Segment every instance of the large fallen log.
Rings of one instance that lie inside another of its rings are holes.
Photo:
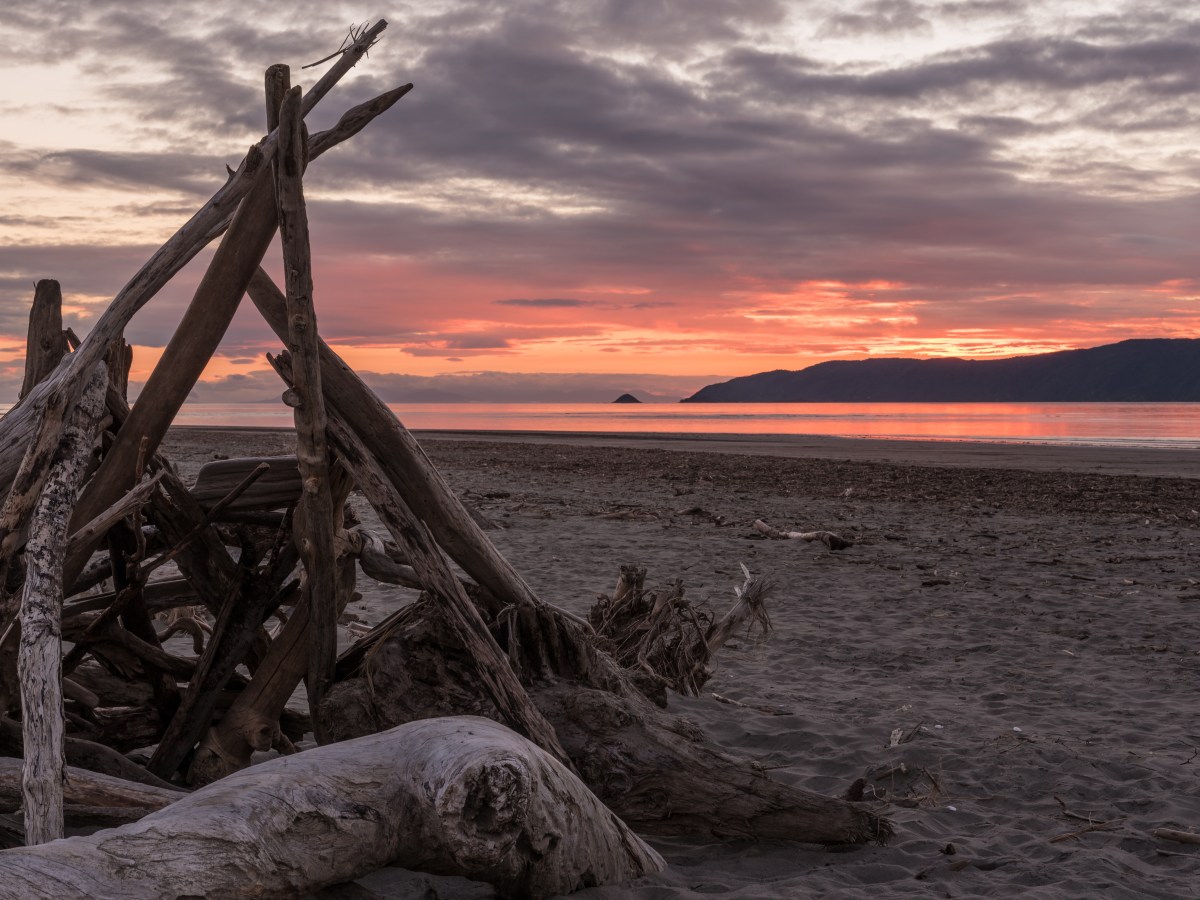
[[[52,844],[0,852],[0,898],[124,897],[296,897],[323,886],[348,881],[388,864],[491,882],[505,897],[542,898],[591,886],[616,883],[663,869],[663,861],[590,793],[566,768],[523,738],[493,722],[475,717],[425,720],[351,742],[325,746],[263,764],[216,782],[133,824]]]
[[[529,697],[549,722],[581,778],[604,803],[639,833],[684,836],[702,840],[743,838],[837,844],[884,843],[892,833],[891,825],[864,807],[775,782],[754,761],[729,755],[709,742],[689,720],[671,715],[651,702],[584,631],[546,607],[534,619],[512,616],[493,627],[493,635],[507,654],[528,654],[539,644],[555,675],[530,679],[525,685]],[[336,739],[344,739],[428,717],[467,714],[500,718],[479,676],[476,660],[457,639],[439,605],[424,598],[390,617],[386,635],[368,635],[373,644],[353,676],[340,681],[329,693],[320,711]]]

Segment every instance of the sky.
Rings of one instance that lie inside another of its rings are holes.
[[[670,401],[732,376],[870,356],[1007,356],[1098,345],[1128,338],[1200,335],[1200,289],[1196,269],[1200,187],[1200,6],[1155,0],[991,0],[827,2],[760,0],[425,0],[376,8],[327,0],[167,2],[42,0],[0,12],[0,403],[16,399],[34,281],[51,276],[63,283],[65,319],[81,336],[138,266],[215,191],[263,130],[262,70],[283,61],[305,87],[325,68],[300,69],[335,50],[350,26],[384,17],[391,23],[379,43],[308,119],[312,130],[329,126],[345,108],[410,80],[415,89],[359,136],[316,161],[304,179],[314,253],[315,304],[321,333],[387,400],[604,401],[623,391]],[[279,345],[246,302],[193,398],[209,402],[277,398],[280,386],[262,356]],[[203,253],[136,317],[125,335],[135,345],[134,381],[152,370],[211,254]],[[277,244],[265,265],[280,273]]]

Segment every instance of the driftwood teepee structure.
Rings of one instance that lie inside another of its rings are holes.
[[[62,327],[57,284],[40,281],[31,313],[26,377],[20,401],[0,422],[0,568],[0,753],[22,758],[23,832],[10,822],[10,843],[30,846],[0,853],[0,897],[20,870],[22,896],[39,894],[37,873],[85,892],[109,890],[133,868],[157,867],[167,835],[190,829],[182,870],[165,867],[141,886],[149,897],[173,882],[185,893],[237,893],[195,867],[198,852],[234,825],[199,814],[237,793],[216,783],[183,800],[178,792],[226,778],[249,764],[254,750],[282,749],[310,729],[321,743],[320,774],[336,780],[338,767],[424,767],[471,773],[455,788],[468,802],[414,813],[419,794],[381,774],[366,795],[341,783],[312,808],[282,802],[295,815],[263,839],[239,876],[283,893],[347,878],[390,860],[489,878],[510,892],[538,895],[651,871],[662,862],[630,832],[851,843],[886,840],[889,825],[858,805],[789,788],[705,742],[691,724],[665,713],[665,687],[693,691],[734,621],[754,614],[757,586],[748,583],[736,614],[691,637],[666,638],[682,600],[641,605],[640,574],[626,569],[613,599],[586,621],[542,601],[504,559],[394,415],[318,336],[303,189],[305,167],[362,129],[407,93],[407,84],[349,111],[330,130],[308,136],[302,119],[378,39],[385,22],[353,32],[328,72],[303,93],[277,65],[266,76],[267,131],[221,188],[128,282],[82,341]],[[157,448],[247,293],[287,349],[271,358],[296,417],[295,458],[215,464],[196,487],[186,487]],[[200,249],[222,238],[180,324],[132,409],[124,397],[130,357],[122,336],[130,320]],[[379,580],[418,587],[424,593],[338,659],[335,640],[338,614],[352,595],[358,569]],[[295,862],[318,853],[353,817],[394,823],[357,840],[358,864]],[[164,807],[135,826],[142,837],[45,844],[62,835],[65,821],[117,824]],[[169,630],[193,633],[195,657],[164,649],[155,614],[199,606],[207,615],[178,618]],[[567,807],[597,823],[595,835],[553,854],[542,839],[564,824]],[[345,520],[345,499],[360,489],[389,532],[389,543]],[[282,291],[259,266],[276,230],[281,234],[286,282]],[[302,753],[277,769],[311,785],[318,774]],[[498,840],[485,828],[518,821],[536,840]],[[467,836],[484,834],[512,857],[482,857]],[[0,797],[16,808],[15,769],[0,767]],[[307,718],[285,708],[302,679],[310,701]],[[285,625],[272,637],[263,625],[281,607],[292,608]],[[483,741],[492,762],[460,762]],[[524,736],[476,723],[463,715],[483,715]],[[429,844],[430,815],[449,837]]]

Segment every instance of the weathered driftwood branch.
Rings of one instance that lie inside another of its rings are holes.
[[[23,398],[40,382],[53,372],[67,351],[67,340],[63,330],[61,310],[62,296],[59,282],[52,279],[43,279],[36,282],[33,302],[30,310],[24,378],[18,398]]]
[[[1188,832],[1162,827],[1154,829],[1152,833],[1155,837],[1180,843],[1195,845],[1200,845],[1200,834],[1193,832]]]
[[[121,337],[111,343],[106,358],[109,380],[109,391],[127,402],[129,376],[132,366],[133,348]]]
[[[282,592],[273,594],[266,590],[251,591],[244,598],[241,589],[231,592],[213,628],[213,633],[179,706],[148,763],[148,769],[161,777],[168,778],[175,772],[187,754],[208,728],[222,690],[236,667],[245,660],[264,621],[287,596],[293,594],[297,586],[294,582]]]
[[[324,742],[317,709],[332,680],[336,662],[337,612],[334,535],[334,511],[329,482],[331,461],[326,442],[326,418],[317,351],[318,331],[314,307],[308,223],[302,183],[305,143],[302,133],[299,87],[287,92],[279,109],[279,148],[275,168],[275,194],[287,287],[288,345],[293,360],[292,383],[298,466],[304,489],[296,511],[295,534],[305,573],[304,589],[308,599],[310,626],[308,650],[307,693],[318,739]]]
[[[144,601],[145,587],[150,576],[154,571],[186,554],[192,542],[205,535],[221,509],[233,501],[267,471],[268,466],[262,462],[236,485],[169,548],[157,557],[144,562],[139,558],[123,572],[124,583],[100,616],[92,619],[83,632],[75,636],[76,643],[63,662],[63,671],[71,672],[92,645],[105,637],[125,637],[112,631],[111,626],[119,617],[125,623],[131,610],[136,612],[141,627],[130,630],[153,649],[159,649],[161,642],[149,621],[149,614]],[[152,480],[154,484],[171,477],[167,469],[161,467]],[[178,698],[174,697],[168,702],[159,704],[169,709],[175,706]],[[166,687],[172,694],[176,693],[174,682],[169,682]],[[136,654],[141,644],[130,645]],[[143,654],[138,653],[146,662],[152,661]],[[220,609],[223,604],[219,603],[213,608]],[[97,519],[106,517],[106,512]],[[72,613],[81,612],[73,608]]]
[[[36,503],[58,447],[66,417],[71,407],[66,392],[51,392],[43,406],[30,441],[23,454],[3,507],[0,511],[0,557],[8,559],[17,551],[24,540],[30,516]],[[0,425],[8,419],[0,419]]]
[[[307,157],[310,162],[332,148],[356,135],[376,118],[389,109],[400,99],[413,89],[413,84],[407,83],[348,110],[332,128],[313,134],[309,140]]]
[[[27,571],[21,606],[21,635],[18,668],[20,675],[25,758],[22,787],[25,800],[24,824],[27,844],[40,844],[64,836],[62,783],[65,769],[62,680],[61,614],[63,601],[62,563],[70,514],[95,442],[97,427],[104,405],[107,374],[104,365],[96,365],[76,408],[67,419],[54,461],[34,511],[34,521],[26,551]]]
[[[158,459],[151,463],[165,474],[161,483],[162,491],[154,495],[149,512],[152,520],[159,528],[170,546],[181,548],[174,560],[212,614],[217,615],[237,576],[237,566],[223,543],[211,527],[204,527],[209,517],[192,497],[183,482]]]
[[[277,138],[272,132],[252,147],[233,174],[203,207],[194,214],[142,267],[117,295],[69,361],[69,376],[77,380],[105,355],[110,344],[121,335],[133,314],[147,302],[216,235],[210,234],[216,225],[226,219],[248,193],[275,153]],[[376,41],[388,23],[382,19],[363,32],[330,69],[313,85],[304,101],[303,110],[306,115],[358,61]],[[0,429],[0,447],[7,444],[6,440],[14,429]],[[0,485],[8,480],[0,476]]]
[[[198,596],[194,588],[186,578],[176,577],[153,581],[146,585],[143,596],[148,612],[159,613],[182,606],[191,606],[199,604]],[[116,599],[116,592],[107,592],[74,600],[65,605],[63,613],[64,620],[82,613],[99,611],[109,606]]]
[[[170,784],[154,776],[145,769],[111,748],[85,739],[67,736],[65,740],[66,764],[109,775],[125,780],[165,788],[172,788]],[[0,716],[0,756],[22,757],[24,748],[21,726],[7,718]]]
[[[70,535],[68,539],[68,553],[72,546],[93,545],[117,523],[130,515],[149,501],[149,497],[156,490],[164,472],[159,473],[141,482],[128,492],[110,507]]]
[[[346,538],[353,554],[357,557],[360,567],[365,575],[381,583],[395,585],[417,590],[423,589],[423,585],[415,570],[411,565],[408,556],[400,552],[398,548],[393,547],[394,553],[376,536],[359,527],[347,532]]]
[[[270,643],[250,683],[239,695],[220,722],[208,730],[197,749],[188,772],[189,783],[201,785],[249,765],[252,751],[269,749],[275,741],[286,703],[308,668],[307,644],[310,639],[309,595],[303,595],[277,638]],[[352,595],[356,568],[350,553],[339,550],[336,566],[335,592],[338,616]],[[284,551],[277,559],[275,568],[267,574],[266,583],[273,585],[289,572],[297,560]],[[353,485],[343,474],[334,474],[330,485],[335,491],[334,508],[341,509]],[[259,588],[259,596],[271,596],[272,590]]]
[[[209,728],[196,749],[187,777],[189,784],[200,785],[215,781],[249,765],[253,752],[269,750],[273,745],[281,712],[308,668],[307,646],[310,628],[309,604],[303,599],[297,605],[279,635],[271,642],[250,683],[238,696],[219,723]],[[164,753],[155,763],[156,771],[166,772],[170,764]]]
[[[101,811],[107,821],[123,814],[123,822],[131,822],[172,803],[186,795],[183,791],[138,783],[72,766],[66,766],[63,787],[65,818],[69,824],[93,824]],[[23,801],[21,787],[22,761],[18,758],[0,757],[0,813],[17,811]]]
[[[192,529],[175,542],[168,551],[142,565],[143,573],[147,575],[170,562],[176,561],[192,542],[206,533],[225,508],[232,504],[262,476],[270,469],[267,463],[260,463],[255,468],[230,490],[228,494],[208,509]]]
[[[761,576],[753,576],[743,563],[741,566],[745,579],[742,585],[734,589],[738,600],[729,611],[705,633],[704,640],[709,657],[714,656],[743,624],[757,624],[764,635],[770,633],[772,625],[765,604],[766,597],[778,586],[772,579]]]
[[[478,674],[488,696],[508,724],[568,765],[570,761],[552,726],[530,699],[463,586],[454,575],[429,531],[405,504],[363,444],[339,415],[334,411],[329,418],[330,435],[336,443],[342,460],[396,542],[407,550],[414,568],[426,591],[437,600],[458,639],[476,662]]]
[[[842,550],[853,546],[853,542],[829,531],[821,531],[799,532],[781,531],[772,527],[759,518],[752,524],[755,530],[766,537],[772,539],[793,539],[802,540],[807,542],[820,541],[832,551]]]
[[[537,747],[496,723],[472,717],[423,721],[344,744],[326,746],[274,760],[214,783],[131,825],[46,846],[0,852],[0,897],[28,900],[74,895],[134,898],[300,896],[327,885],[348,881],[388,864],[490,881],[505,895],[535,900],[593,885],[613,884],[663,869],[661,858],[597,801],[571,773]]]
[[[464,507],[416,441],[395,415],[322,340],[319,345],[322,384],[328,413],[337,412],[377,460],[407,506],[429,527],[440,547],[492,596],[493,615],[505,606],[534,607],[540,602],[530,587],[498,551]],[[286,298],[261,268],[250,281],[249,295],[279,339],[287,341]]]
[[[644,693],[660,705],[666,706],[665,687],[685,695],[697,695],[711,676],[711,661],[732,634],[745,623],[759,624],[765,635],[772,627],[763,601],[775,585],[770,580],[754,576],[743,566],[745,582],[735,589],[738,602],[718,621],[706,606],[694,606],[686,600],[682,583],[678,580],[666,590],[646,591],[644,585],[646,569],[640,566],[622,565],[612,598],[602,597],[588,613],[596,632],[611,643],[616,660],[631,673]]]

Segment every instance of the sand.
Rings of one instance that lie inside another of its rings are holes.
[[[770,604],[775,631],[768,639],[738,638],[723,651],[705,696],[671,701],[723,747],[763,762],[782,781],[838,796],[864,777],[870,804],[897,825],[892,844],[837,852],[798,844],[710,844],[652,841],[671,863],[668,872],[625,887],[584,890],[578,898],[1007,897],[1200,897],[1200,848],[1152,837],[1154,828],[1200,829],[1200,564],[1200,479],[1195,452],[819,439],[440,434],[421,439],[452,485],[499,525],[492,539],[544,598],[581,612],[613,585],[619,563],[645,564],[652,586],[682,577],[690,597],[721,608],[732,601],[740,562],[781,582]],[[287,432],[178,429],[164,448],[187,474],[211,457],[286,453],[292,440]],[[328,896],[489,897],[487,886],[385,870]],[[782,529],[831,529],[857,542],[835,554],[818,544],[759,539],[750,525],[758,517]],[[353,618],[371,625],[412,595],[362,579]]]

